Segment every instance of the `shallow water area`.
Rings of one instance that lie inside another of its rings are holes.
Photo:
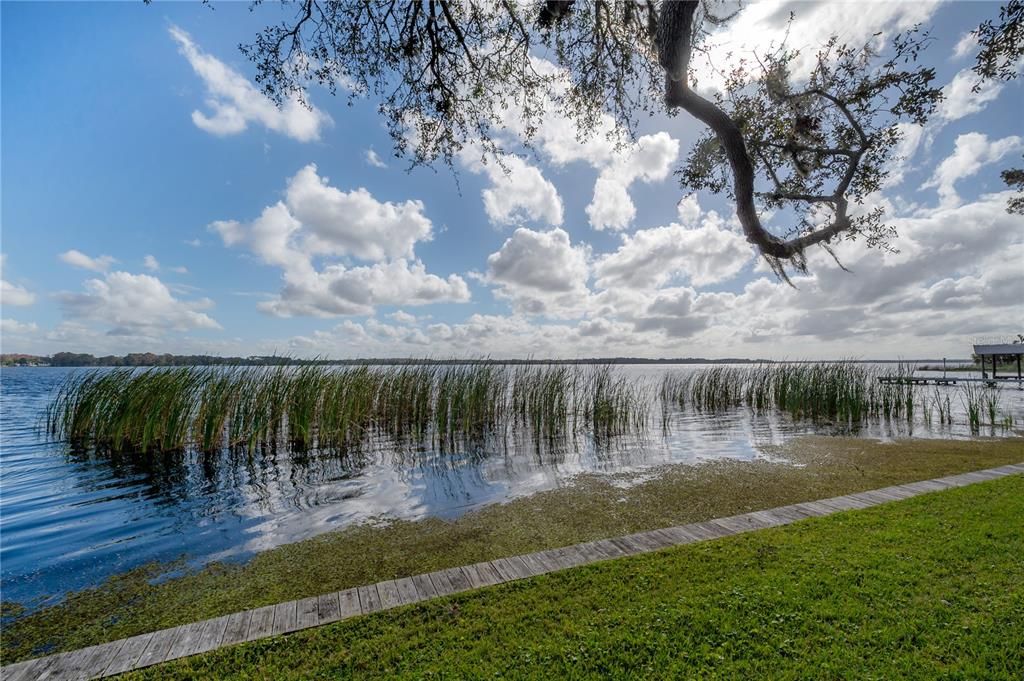
[[[66,443],[48,440],[41,428],[42,413],[67,374],[82,369],[6,367],[0,374],[0,554],[3,599],[36,605],[151,561],[172,561],[184,555],[192,564],[242,558],[268,548],[373,519],[454,517],[478,507],[570,484],[581,472],[641,479],[665,465],[683,465],[723,458],[742,460],[762,458],[794,436],[809,434],[853,434],[868,438],[1002,436],[1008,430],[984,425],[976,434],[967,427],[956,389],[949,387],[954,424],[927,423],[919,412],[909,419],[869,421],[853,430],[842,424],[796,420],[785,414],[738,408],[713,412],[653,406],[645,433],[598,439],[586,434],[542,444],[522,432],[471,443],[447,450],[416,441],[399,444],[382,435],[344,453],[277,449],[132,455],[73,451]],[[640,365],[615,368],[655,391],[666,371],[691,372],[706,368],[701,365]],[[1024,392],[1004,385],[1000,390],[1002,408],[1019,425],[1024,418]]]

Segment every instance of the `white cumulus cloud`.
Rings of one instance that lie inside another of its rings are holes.
[[[279,107],[261,92],[243,75],[215,57],[204,52],[183,29],[172,25],[168,31],[178,45],[179,51],[188,61],[194,71],[203,81],[207,94],[206,104],[211,113],[194,110],[191,118],[197,127],[214,135],[223,136],[242,133],[252,121],[301,142],[307,142],[319,139],[322,128],[331,124],[330,117],[315,107],[308,108],[296,100],[288,99]]]
[[[27,306],[32,305],[35,301],[35,295],[22,286],[10,282],[3,278],[3,271],[5,268],[6,258],[6,254],[0,254],[0,306]]]
[[[66,318],[77,321],[103,324],[109,327],[108,335],[118,335],[160,337],[169,329],[184,331],[194,329],[220,329],[220,325],[202,310],[208,310],[214,304],[208,299],[186,301],[175,298],[165,284],[152,275],[114,271],[101,278],[88,279],[84,284],[84,292],[77,293],[65,292],[58,296]]]
[[[589,277],[589,249],[585,246],[572,244],[568,233],[558,228],[545,232],[520,227],[507,239],[499,250],[488,257],[488,267],[484,280],[498,287],[498,296],[511,300],[516,308],[524,313],[535,315],[541,314],[561,316],[579,311],[588,299],[587,281]]]
[[[679,141],[664,132],[639,137],[634,146],[625,154],[617,157],[601,171],[595,185],[593,199],[586,209],[592,227],[599,230],[623,230],[631,224],[636,214],[636,209],[629,194],[629,188],[634,181],[655,182],[665,180],[679,154]]]
[[[985,165],[997,162],[1007,155],[1024,148],[1024,140],[1018,136],[1012,136],[990,141],[984,133],[972,132],[958,136],[953,153],[940,163],[924,187],[936,187],[942,204],[946,206],[959,204],[960,198],[955,187],[956,182],[974,174]]]
[[[67,264],[84,269],[97,272],[104,272],[108,270],[113,263],[118,262],[112,256],[106,255],[91,257],[77,250],[74,249],[61,253],[58,257]]]
[[[284,200],[265,208],[257,219],[248,224],[234,220],[214,221],[208,228],[219,235],[226,246],[244,246],[264,262],[282,268],[283,287],[278,296],[259,305],[260,310],[279,316],[328,316],[372,313],[375,304],[420,305],[438,302],[464,302],[471,296],[466,282],[455,273],[445,278],[428,273],[423,263],[415,257],[414,244],[432,239],[432,225],[420,201],[380,202],[362,187],[347,193],[329,184],[311,163],[289,180]],[[335,262],[318,267],[313,258],[347,255],[373,264],[355,267]]]
[[[461,155],[462,163],[473,172],[487,176],[491,185],[482,191],[482,195],[485,211],[493,225],[519,224],[528,221],[541,221],[553,226],[561,225],[563,221],[563,205],[557,189],[543,175],[539,169],[516,156],[508,154],[502,155],[498,161],[492,159],[487,163],[481,162],[479,150],[472,145],[467,147]]]
[[[1003,89],[1003,85],[994,80],[987,80],[979,83],[979,77],[969,68],[965,68],[956,74],[952,80],[943,89],[944,100],[939,104],[938,113],[940,119],[947,122],[957,120],[980,111],[997,98]],[[977,84],[979,89],[974,91]]]

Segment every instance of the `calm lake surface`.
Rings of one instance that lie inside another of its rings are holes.
[[[399,446],[383,441],[352,455],[275,453],[202,455],[198,453],[111,457],[71,451],[65,443],[48,440],[40,424],[49,399],[73,368],[4,368],[0,373],[0,575],[3,599],[36,606],[150,561],[169,561],[184,557],[194,566],[213,560],[241,559],[265,549],[375,518],[452,517],[481,506],[573,483],[573,477],[584,472],[603,474],[638,472],[666,464],[690,464],[716,458],[747,460],[765,456],[759,448],[809,433],[854,435],[873,438],[914,437],[966,437],[970,435],[955,388],[950,388],[955,424],[926,426],[922,419],[870,424],[851,432],[832,425],[796,422],[784,415],[755,415],[746,408],[712,415],[677,410],[669,412],[663,429],[660,404],[647,435],[626,437],[599,445],[585,436],[540,451],[529,442],[475,446],[464,451],[443,453],[421,445]],[[703,365],[618,366],[617,370],[656,387],[665,371],[698,371]],[[1017,428],[1024,420],[1024,390],[1001,388],[1002,411],[1011,415]],[[983,427],[980,436],[1002,436],[1006,430]]]

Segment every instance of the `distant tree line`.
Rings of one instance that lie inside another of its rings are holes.
[[[500,364],[507,365],[550,364],[576,365],[581,364],[623,364],[646,365],[685,364],[745,364],[770,363],[774,360],[742,358],[728,358],[714,359],[690,357],[662,358],[618,357],[562,359],[531,358],[525,359],[478,358],[373,358],[333,359],[321,358],[305,359],[274,355],[261,355],[225,357],[210,355],[184,355],[145,353],[131,353],[121,356],[112,355],[96,356],[86,353],[59,352],[51,356],[40,356],[21,354],[0,354],[0,363],[5,366],[104,367],[206,366],[231,365],[257,366],[304,365],[374,365],[397,366],[413,364],[450,365]],[[906,360],[861,359],[852,361],[866,363],[898,363]],[[784,360],[793,363],[813,363],[818,360]],[[934,359],[922,359],[917,361],[942,361]]]

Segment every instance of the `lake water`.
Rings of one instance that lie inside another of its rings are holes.
[[[71,452],[65,443],[50,441],[39,426],[46,405],[71,368],[4,368],[0,373],[0,575],[3,598],[35,606],[150,561],[170,561],[184,556],[195,566],[211,560],[242,559],[264,549],[375,518],[452,517],[481,506],[572,483],[573,477],[584,472],[603,474],[638,471],[666,464],[687,464],[724,457],[745,460],[766,456],[759,449],[805,433],[838,433],[877,438],[970,436],[961,412],[953,426],[926,425],[920,420],[869,424],[851,433],[778,415],[754,415],[747,408],[710,415],[673,409],[663,430],[659,407],[658,425],[641,437],[625,437],[600,445],[585,436],[541,451],[528,442],[477,446],[457,453],[442,453],[423,446],[396,447],[386,442],[349,456],[285,452],[246,455],[235,453],[113,457]],[[639,381],[658,382],[665,371],[695,371],[702,366],[618,366]],[[1024,390],[1001,388],[1003,407],[1018,427],[1024,419]],[[983,428],[981,436],[1003,436],[1004,430]],[[951,406],[962,411],[955,395]]]

